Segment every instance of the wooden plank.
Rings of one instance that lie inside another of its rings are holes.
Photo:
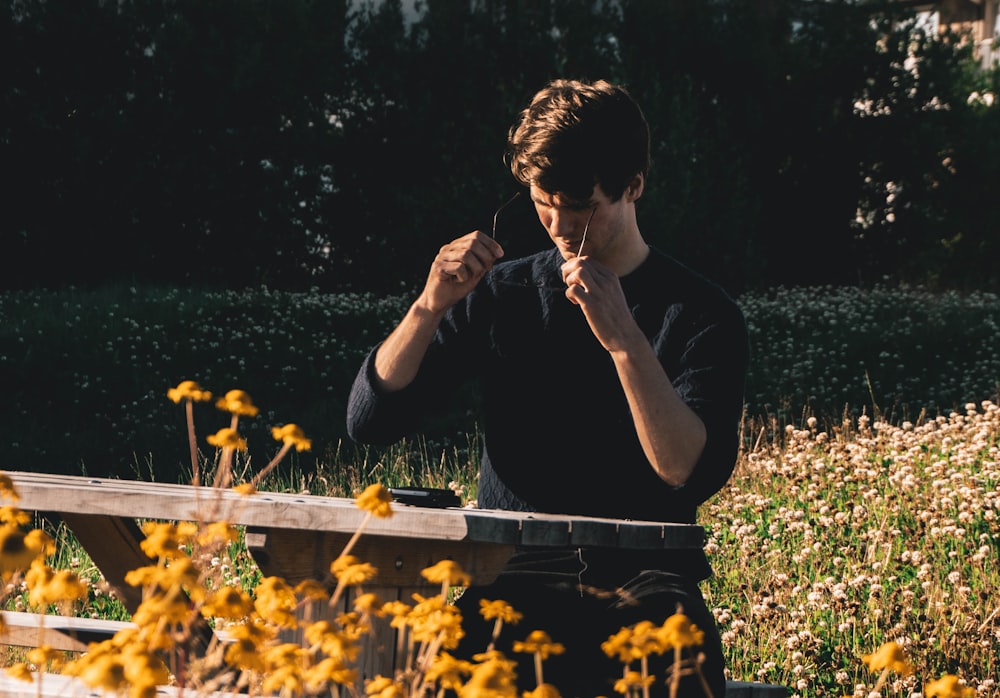
[[[121,629],[136,626],[129,622],[82,618],[9,611],[2,611],[2,627],[0,631],[0,644],[28,647],[36,647],[46,643],[57,650],[75,652],[86,651],[90,642],[98,642],[108,639]]]
[[[446,559],[456,561],[477,585],[492,582],[515,550],[513,545],[476,544],[466,541],[440,541],[381,536],[371,539],[362,535],[352,548],[351,554],[377,568],[378,576],[367,586],[383,588],[392,587],[433,588],[420,573],[426,568]],[[251,528],[246,532],[246,545],[265,576],[280,576],[293,585],[305,580],[330,581],[330,563],[342,553],[350,535],[322,532]]]
[[[353,533],[365,522],[365,535],[444,540],[458,540],[509,545],[523,544],[558,545],[574,545],[607,545],[614,539],[614,546],[642,549],[701,548],[704,535],[701,526],[641,521],[622,521],[604,518],[457,508],[428,508],[396,503],[392,517],[367,519],[367,513],[355,506],[353,499],[284,493],[261,493],[246,497],[231,491],[180,485],[70,476],[9,472],[21,496],[20,508],[71,514],[177,520],[225,520],[233,524],[297,530]]]

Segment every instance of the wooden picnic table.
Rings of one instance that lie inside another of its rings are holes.
[[[281,577],[291,584],[306,580],[329,581],[329,567],[364,521],[366,527],[350,552],[378,569],[378,576],[364,587],[384,598],[410,601],[414,591],[426,594],[441,587],[424,579],[420,571],[444,559],[454,560],[471,576],[473,585],[491,582],[518,546],[593,547],[646,550],[702,548],[704,541],[703,527],[696,525],[455,507],[433,508],[394,502],[391,518],[371,518],[349,498],[289,493],[262,492],[247,496],[232,491],[187,485],[77,476],[8,471],[20,496],[19,508],[62,519],[131,613],[141,602],[141,590],[124,583],[126,573],[151,562],[141,548],[141,521],[224,521],[245,528],[246,545],[263,575]],[[373,634],[358,665],[360,676],[389,675],[401,662],[387,627]],[[757,698],[786,695],[781,687],[730,682],[728,694]]]

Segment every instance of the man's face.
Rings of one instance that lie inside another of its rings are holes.
[[[583,201],[571,199],[561,194],[551,194],[531,185],[530,195],[539,219],[565,260],[580,256],[589,256],[601,261],[609,257],[616,243],[623,237],[628,219],[627,210],[631,205],[624,196],[614,203],[596,184],[590,199]]]

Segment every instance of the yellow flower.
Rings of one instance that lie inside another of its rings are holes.
[[[628,671],[622,678],[617,680],[614,685],[614,690],[618,693],[625,695],[629,695],[633,689],[643,689],[652,685],[655,681],[655,676],[651,675],[645,676],[640,672],[636,671]]]
[[[430,682],[436,682],[439,689],[449,689],[457,692],[463,684],[463,677],[472,674],[473,664],[465,660],[458,659],[446,652],[440,652],[433,658],[430,666],[425,672],[425,679]]]
[[[975,698],[976,694],[976,690],[970,687],[962,685],[959,678],[955,675],[947,674],[940,678],[927,684],[924,693],[926,698]]]
[[[388,489],[379,483],[375,483],[367,487],[355,500],[355,505],[359,508],[369,512],[379,518],[388,518],[392,516],[392,510],[391,506],[392,496]]]
[[[35,606],[41,608],[54,604],[84,599],[87,597],[88,589],[75,573],[68,570],[53,571],[40,559],[35,559],[25,577],[25,582],[29,589],[29,602]]]
[[[226,427],[217,431],[216,434],[207,436],[206,440],[209,444],[218,448],[229,448],[240,451],[247,451],[247,442],[239,433],[236,429],[230,427]]]
[[[289,423],[281,427],[272,427],[271,432],[274,439],[283,443],[293,445],[297,451],[305,451],[311,449],[311,440],[307,439],[303,431],[298,425]]]
[[[915,670],[909,663],[903,649],[898,643],[891,641],[885,643],[873,654],[863,656],[862,660],[873,673],[885,670],[893,671],[901,675],[909,675]]]
[[[556,687],[551,684],[543,683],[538,685],[535,690],[522,693],[522,698],[561,698],[561,695]]]
[[[658,632],[659,639],[666,647],[678,649],[703,645],[704,640],[704,632],[685,615],[681,613],[676,613],[665,620]]]
[[[245,496],[250,496],[256,494],[258,490],[256,488],[252,483],[242,483],[233,487],[232,490],[238,494]]]
[[[7,473],[0,472],[0,499],[5,499],[16,503],[20,498],[12,479]]]
[[[31,522],[31,516],[26,512],[16,506],[7,505],[0,507],[0,523],[5,524],[11,524],[17,526],[25,526]]]
[[[124,666],[118,657],[109,653],[100,653],[83,664],[78,675],[83,682],[92,688],[97,688],[111,692],[117,692],[126,684]]]
[[[169,389],[167,395],[170,400],[178,404],[183,400],[189,400],[197,402],[211,400],[212,396],[211,392],[204,391],[196,381],[187,381],[183,381],[175,388]]]
[[[11,665],[4,670],[6,674],[17,680],[29,683],[34,683],[34,678],[31,669],[26,663],[22,662]]]
[[[216,402],[216,407],[221,410],[230,412],[232,414],[239,416],[255,417],[259,411],[248,394],[244,391],[240,390],[230,390],[225,395]]]
[[[341,555],[331,563],[330,570],[337,579],[339,584],[345,586],[354,586],[362,584],[377,575],[377,569],[369,563],[360,562],[354,555]]]
[[[197,540],[201,545],[206,546],[217,544],[225,544],[237,542],[239,538],[239,533],[235,527],[224,521],[216,521],[208,524],[197,536]]]
[[[313,645],[318,645],[327,656],[343,662],[353,662],[357,657],[360,651],[360,647],[354,639],[327,620],[312,623],[306,627],[304,637]]]
[[[162,622],[174,625],[186,625],[191,619],[192,605],[190,600],[180,587],[173,587],[159,594],[151,595],[142,601],[133,616],[133,621],[141,627],[155,628]]]
[[[125,679],[132,684],[133,688],[145,689],[167,684],[171,681],[170,673],[162,659],[157,655],[141,649],[134,649],[123,653]]]
[[[505,601],[501,600],[496,600],[492,601],[485,599],[480,599],[480,613],[485,620],[499,619],[506,623],[516,624],[522,619],[523,615],[517,611]]]
[[[234,620],[238,620],[250,614],[254,608],[252,599],[241,589],[227,586],[209,593],[206,600],[201,608],[201,613],[206,617],[219,617]]]
[[[275,635],[274,629],[263,624],[252,624],[246,623],[234,626],[228,630],[230,641],[227,645],[225,656],[225,660],[230,666],[263,673],[265,666],[260,651]]]
[[[524,641],[515,641],[512,647],[513,651],[517,652],[538,654],[542,659],[546,659],[551,655],[560,655],[564,653],[565,647],[560,643],[553,642],[549,635],[545,631],[539,630],[533,630]]]
[[[516,698],[517,694],[515,666],[514,662],[507,660],[501,652],[495,651],[473,656],[480,663],[475,666],[469,680],[458,692],[460,698]]]
[[[355,610],[363,614],[381,616],[382,614],[382,601],[377,594],[370,592],[358,595],[354,600],[353,605]]]
[[[296,595],[310,600],[317,601],[328,599],[329,595],[325,586],[319,582],[313,579],[308,579],[302,581],[295,585],[294,590]]]
[[[271,576],[263,579],[256,588],[255,609],[264,619],[281,627],[290,628],[297,628],[298,622],[295,612],[297,605],[297,599],[293,589],[282,579],[278,577]]]
[[[10,578],[15,573],[29,567],[36,558],[43,557],[54,549],[54,544],[49,536],[38,529],[34,529],[26,534],[17,526],[9,524],[0,525],[0,572],[5,580]]]
[[[187,556],[183,548],[192,542],[197,532],[197,526],[191,522],[184,522],[176,523],[148,521],[141,526],[146,537],[139,543],[142,549],[151,559],[163,558],[174,559]]]
[[[303,691],[303,669],[296,665],[283,664],[267,670],[266,675],[262,683],[262,689],[265,694],[300,695]]]
[[[458,563],[452,560],[445,559],[421,571],[421,575],[429,581],[435,583],[440,583],[447,586],[468,586],[471,582],[471,578],[461,567]]]
[[[28,651],[26,656],[29,662],[39,667],[43,667],[51,663],[57,667],[62,661],[65,655],[60,651],[55,649],[49,645],[43,644]]]
[[[405,688],[387,677],[378,674],[376,677],[365,682],[365,691],[366,695],[376,698],[405,698],[406,694]]]
[[[326,685],[331,682],[342,685],[353,685],[357,678],[357,669],[345,665],[338,659],[327,657],[316,664],[306,669],[304,673],[304,680],[306,691],[309,695],[315,695],[323,691]]]

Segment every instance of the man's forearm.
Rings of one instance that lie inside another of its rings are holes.
[[[395,391],[403,389],[413,381],[417,374],[424,357],[444,314],[428,309],[419,297],[410,307],[402,320],[379,347],[375,357],[375,372],[379,388],[388,391]]]
[[[704,449],[707,437],[704,423],[678,396],[651,347],[639,345],[630,351],[611,352],[625,392],[639,439],[647,458],[657,475],[668,484],[680,486],[688,480]]]

